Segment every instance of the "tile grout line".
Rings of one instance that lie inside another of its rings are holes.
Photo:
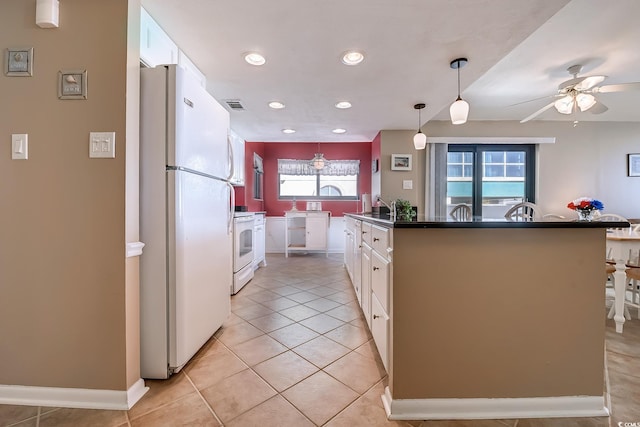
[[[229,347],[225,344],[220,341],[221,346],[222,345],[230,352],[245,364],[249,370],[250,370],[270,387],[274,390],[277,396],[279,396],[290,404],[299,413],[313,424],[316,424],[310,419],[298,408],[291,402],[279,391],[273,386],[263,377],[249,365],[237,354]],[[235,416],[233,419],[235,419],[248,412],[260,405],[271,399],[276,396],[273,396],[268,399],[258,404]],[[283,392],[287,390],[318,372],[317,371],[302,379],[289,387],[286,388]],[[288,351],[294,351],[290,348],[288,346],[286,351],[278,354],[265,360],[266,361],[285,353]],[[264,335],[269,335],[265,333]],[[263,361],[259,363],[263,363]]]
[[[222,421],[218,416],[198,389],[192,380],[186,372],[183,372],[183,373],[185,377],[189,382],[202,401],[209,410],[214,417],[216,419],[220,426],[224,427],[224,423]]]

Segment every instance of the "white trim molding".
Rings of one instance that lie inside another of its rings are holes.
[[[465,144],[541,144],[556,143],[556,138],[554,137],[427,137],[427,143]]]
[[[131,243],[126,243],[126,257],[128,258],[142,255],[145,244],[141,242],[129,242]]]
[[[35,406],[46,406],[72,408],[116,410],[128,410],[150,389],[144,385],[144,379],[139,379],[127,390],[105,390],[70,388],[0,385],[0,404]]]
[[[389,387],[386,387],[382,399],[383,405],[389,420],[425,420],[448,419],[507,419],[530,418],[581,417],[588,417],[609,416],[609,410],[605,405],[604,396],[573,396],[522,398],[499,398],[421,399],[392,399]]]

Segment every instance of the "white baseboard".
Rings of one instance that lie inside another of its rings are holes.
[[[117,410],[129,410],[148,390],[143,380],[139,379],[126,391],[67,388],[24,386],[0,385],[0,404],[32,406],[47,406],[73,408]]]
[[[426,420],[449,419],[507,419],[530,418],[581,417],[609,416],[609,411],[605,405],[604,396],[573,396],[526,398],[491,398],[445,399],[393,399],[387,386],[382,397],[383,405],[389,420]]]

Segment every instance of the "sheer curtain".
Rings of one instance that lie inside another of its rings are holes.
[[[428,143],[425,150],[425,207],[424,212],[428,218],[439,218],[446,219],[447,211],[446,195],[447,193],[447,160],[448,144],[444,143]]]

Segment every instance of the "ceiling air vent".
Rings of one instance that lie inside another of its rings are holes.
[[[240,100],[236,99],[227,99],[223,101],[227,104],[227,105],[230,110],[235,111],[244,111],[245,109]]]

